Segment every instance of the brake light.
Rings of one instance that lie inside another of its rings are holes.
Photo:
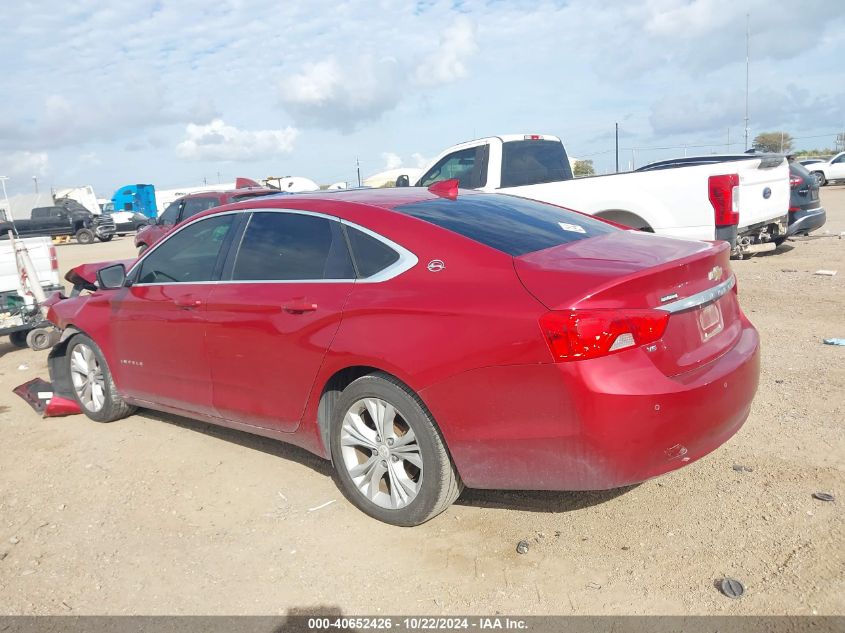
[[[554,311],[544,314],[540,319],[540,327],[556,362],[581,360],[605,356],[617,352],[657,341],[662,337],[668,323],[669,313],[661,310],[621,310],[599,309],[595,310]]]
[[[803,179],[801,177],[794,175],[790,175],[790,180],[789,180],[791,189],[794,189],[798,187],[803,183]]]
[[[51,270],[56,271],[59,269],[57,254],[57,250],[55,246],[49,246],[49,253],[51,268]]]
[[[543,140],[543,139],[542,135],[539,135],[533,134],[531,135],[524,135],[524,140]]]
[[[792,213],[796,212],[801,210],[802,209],[798,206],[790,206],[788,209],[789,212]]]
[[[709,199],[714,211],[715,222],[716,226],[735,225],[739,224],[738,200],[739,174],[727,174],[723,175],[710,176],[708,181],[709,189]]]

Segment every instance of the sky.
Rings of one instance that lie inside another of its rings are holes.
[[[839,0],[572,0],[568,2],[486,0],[418,1],[135,0],[124,3],[89,0],[21,0],[4,7],[0,33],[0,176],[5,176],[9,195],[42,189],[92,184],[101,198],[125,184],[150,183],[161,189],[230,181],[236,177],[305,176],[323,184],[356,180],[356,163],[365,177],[387,168],[421,166],[451,144],[484,136],[511,133],[540,133],[561,136],[571,156],[592,159],[599,174],[614,169],[614,124],[619,122],[621,168],[680,155],[744,150],[746,15],[750,16],[749,138],[762,131],[785,130],[797,138],[797,148],[832,147],[835,134],[845,129],[845,11],[836,10]]]

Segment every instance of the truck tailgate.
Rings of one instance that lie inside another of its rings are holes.
[[[738,204],[740,229],[787,215],[790,195],[789,176],[789,168],[786,160],[782,158],[761,157],[750,160],[725,163],[725,167],[736,167],[739,178]]]
[[[54,287],[59,285],[60,281],[57,267],[54,269],[53,258],[55,251],[50,237],[32,237],[18,240],[24,243],[37,273],[40,284],[45,287]],[[13,250],[10,241],[4,239],[0,244],[0,292],[18,291],[18,273]]]

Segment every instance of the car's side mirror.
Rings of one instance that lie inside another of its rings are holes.
[[[410,187],[409,179],[408,175],[401,175],[397,177],[395,183],[395,187]]]
[[[116,264],[99,269],[96,274],[99,289],[117,289],[125,286],[126,282],[126,270],[124,264]]]

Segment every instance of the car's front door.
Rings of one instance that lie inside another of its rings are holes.
[[[845,153],[843,153],[834,158],[830,165],[829,169],[828,180],[834,180],[845,179]]]
[[[214,285],[207,302],[207,337],[213,389],[213,404],[219,416],[247,424],[290,432],[297,427],[321,363],[340,323],[343,307],[354,285],[354,271],[339,221],[329,217],[293,211],[254,211],[249,219],[238,249],[230,254],[220,283]]]
[[[111,323],[120,389],[129,396],[142,400],[201,414],[213,414],[208,357],[205,342],[205,318],[206,300],[221,267],[234,231],[233,227],[239,216],[234,213],[204,218],[179,230],[157,245],[130,271],[131,285],[114,300]]]

